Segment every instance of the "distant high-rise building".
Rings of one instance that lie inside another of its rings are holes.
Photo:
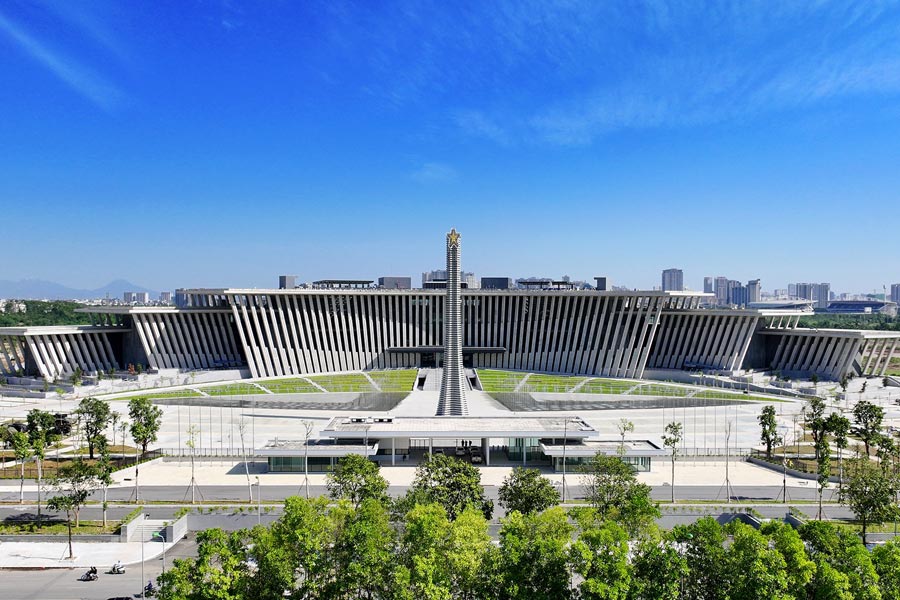
[[[739,280],[727,280],[727,304],[739,306],[746,304],[746,289]]]
[[[815,308],[822,309],[826,309],[830,300],[830,283],[798,283],[794,284],[789,284],[789,295],[795,298],[813,301]],[[790,291],[793,287],[793,292]]]
[[[292,275],[280,275],[279,278],[279,289],[294,289],[296,286],[296,276]]]
[[[681,269],[671,268],[662,271],[662,291],[684,291],[683,278],[683,272]]]
[[[172,292],[163,291],[165,292],[160,292],[159,299],[160,302],[166,304],[171,304],[172,300]]]
[[[761,284],[760,279],[757,279],[748,281],[747,286],[747,303],[753,303],[760,302],[761,298]]]
[[[131,304],[135,302],[135,296],[134,292],[127,291],[123,293],[123,302],[126,304]]]
[[[717,304],[722,305],[728,304],[730,300],[729,297],[728,278],[723,276],[716,276],[714,284],[715,284],[714,291],[717,300]]]
[[[594,277],[595,281],[595,286],[596,290],[601,291],[606,291],[611,290],[612,286],[611,282],[609,278],[604,276],[597,276],[599,277]]]
[[[891,290],[890,297],[891,301],[900,304],[900,283],[896,283],[891,285]]]
[[[714,281],[712,277],[704,277],[703,288],[704,293],[715,293]]]
[[[514,286],[512,278],[506,277],[482,277],[480,282],[481,289],[513,289]]]
[[[448,279],[448,272],[444,269],[439,269],[422,273],[422,287],[426,289],[436,287],[427,285],[429,282],[446,282]],[[464,288],[470,289],[474,289],[478,288],[478,282],[473,272],[460,272],[460,281]],[[445,285],[439,283],[439,287],[445,287]]]
[[[386,277],[378,277],[378,287],[386,289],[411,289],[411,278],[409,277],[386,276]]]
[[[798,297],[797,290],[797,284],[789,284],[787,290],[787,295],[791,298],[796,298]]]
[[[134,302],[141,304],[149,304],[150,300],[149,292],[134,292],[133,294]]]

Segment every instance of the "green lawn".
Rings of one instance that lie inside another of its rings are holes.
[[[256,382],[260,385],[276,394],[283,393],[318,393],[322,392],[307,380],[300,378],[290,378],[288,379],[267,380]]]
[[[45,518],[43,525],[39,527],[35,521],[12,521],[0,522],[0,534],[8,535],[29,534],[67,534],[67,526],[65,521],[59,522],[55,517],[51,522]],[[72,534],[112,534],[119,530],[120,522],[112,519],[107,521],[107,526],[103,528],[102,521],[89,521],[81,520],[77,529],[74,525],[74,518],[73,521]]]
[[[330,392],[370,392],[375,390],[370,381],[361,373],[349,373],[351,374],[311,376],[310,379]]]
[[[536,374],[532,374],[525,383],[522,390],[540,392],[571,392],[575,386],[585,379],[584,377]]]
[[[580,393],[610,394],[626,394],[629,390],[637,385],[638,382],[613,379],[608,379],[592,378],[583,386],[577,391]]]
[[[783,400],[774,398],[738,393],[714,390],[704,390],[693,396],[694,398],[711,399],[741,400],[767,402],[779,402]]]
[[[181,390],[177,391],[162,392],[138,395],[141,397],[152,399],[184,398],[185,397],[200,397],[203,395],[198,392],[193,390]]]
[[[371,371],[368,374],[379,386],[383,392],[400,392],[412,390],[417,378],[418,370],[413,369],[402,370]]]
[[[202,390],[211,396],[247,395],[258,394],[264,394],[265,392],[259,388],[253,385],[240,383],[236,383],[230,384],[202,388]]]
[[[684,397],[695,391],[695,388],[653,383],[648,383],[641,385],[631,392],[632,395],[644,395],[672,397]]]
[[[485,392],[512,392],[525,376],[527,373],[503,371],[486,369],[478,369],[477,374]]]

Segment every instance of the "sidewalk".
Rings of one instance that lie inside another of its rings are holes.
[[[74,559],[68,560],[68,542],[10,542],[0,541],[0,569],[47,568],[86,568],[96,566],[101,573],[107,571],[116,561],[120,561],[125,565],[135,565],[141,562],[143,545],[143,557],[145,561],[162,555],[164,545],[167,552],[175,544],[158,542],[129,542],[125,543],[109,542],[73,542]]]

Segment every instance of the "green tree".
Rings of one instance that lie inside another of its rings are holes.
[[[635,427],[633,422],[623,416],[619,420],[616,425],[620,435],[620,445],[618,451],[619,456],[625,457],[624,456],[626,452],[625,447],[625,438],[627,433],[633,432]]]
[[[883,600],[900,600],[900,541],[895,538],[886,543],[875,547],[871,554],[874,567],[879,577],[879,588]]]
[[[897,507],[894,503],[894,498],[896,491],[896,483],[889,473],[874,463],[867,457],[861,457],[850,461],[849,480],[843,487],[842,494],[842,501],[848,505],[854,513],[862,528],[862,539],[865,544],[868,526],[874,524],[880,524],[895,517],[897,512]]]
[[[826,428],[833,436],[835,445],[838,450],[839,476],[839,487],[843,486],[843,463],[842,458],[843,452],[848,446],[848,436],[850,432],[851,422],[844,416],[835,412],[828,417],[826,424]]]
[[[818,459],[819,442],[825,431],[826,425],[825,411],[826,407],[825,402],[821,397],[815,396],[809,400],[803,410],[805,427],[809,430],[814,442],[815,454],[815,458]]]
[[[638,547],[632,563],[633,571],[629,598],[633,600],[677,600],[682,597],[682,586],[689,571],[686,559],[679,551],[670,540],[658,540],[653,539],[642,541]]]
[[[411,599],[440,600],[448,600],[452,597],[451,576],[447,559],[452,550],[449,544],[449,535],[451,524],[443,507],[437,504],[417,505],[407,514],[400,543],[399,557],[400,567],[394,579],[402,590],[401,594]]]
[[[672,537],[683,549],[688,566],[688,573],[684,580],[683,597],[698,600],[723,600],[728,597],[726,560],[724,547],[725,536],[721,526],[710,517],[703,517],[690,525],[673,527]]]
[[[632,537],[653,526],[654,520],[660,516],[658,505],[650,498],[651,488],[647,485],[638,482],[632,468],[616,456],[608,456],[598,452],[582,469],[582,483],[586,491],[587,498],[596,514],[598,520],[611,520],[623,526]]]
[[[490,558],[494,548],[489,534],[488,523],[481,510],[469,506],[451,523],[448,542],[449,551],[446,556],[451,582],[451,588],[454,598],[465,600],[487,597],[490,587],[488,583],[496,578],[494,563]]]
[[[493,511],[493,503],[485,497],[484,490],[480,482],[480,471],[472,465],[450,456],[426,454],[426,458],[417,468],[407,501],[413,499],[421,503],[437,503],[444,507],[450,520],[454,520],[467,507],[471,506],[481,511],[489,519]]]
[[[387,480],[380,475],[378,464],[360,455],[350,454],[340,459],[334,471],[327,476],[326,486],[330,497],[335,500],[344,499],[348,500],[357,508],[364,499],[372,499],[386,504],[388,484]]]
[[[114,470],[111,461],[107,439],[103,434],[96,439],[97,450],[100,457],[98,461],[94,464],[99,485],[103,489],[102,512],[103,526],[107,527],[107,522],[108,500],[107,502],[108,488],[113,482],[112,474]]]
[[[547,479],[543,477],[538,469],[528,469],[521,467],[515,467],[505,479],[499,489],[499,503],[509,512],[516,510],[524,514],[539,512],[559,504],[559,493]]]
[[[96,469],[81,459],[77,458],[58,469],[56,475],[51,482],[54,495],[48,500],[47,505],[50,510],[66,512],[67,522],[69,559],[73,558],[72,541],[72,519],[73,513],[75,518],[75,527],[79,526],[80,509],[86,502],[89,495],[100,486]]]
[[[578,574],[582,580],[578,587],[582,600],[626,600],[631,583],[631,567],[628,561],[629,550],[627,533],[618,524],[607,522],[597,527],[591,527],[581,532],[577,540],[570,546],[570,559],[574,572]]]
[[[779,551],[771,547],[766,537],[753,528],[735,519],[728,526],[733,540],[726,552],[726,565],[728,569],[728,600],[792,600],[793,596],[789,593],[789,583],[786,561]]]
[[[26,420],[26,431],[32,444],[37,438],[41,438],[46,444],[54,435],[56,427],[56,418],[52,413],[38,409],[32,409],[27,413]]]
[[[817,467],[818,514],[817,517],[821,521],[823,514],[823,506],[822,508],[824,490],[828,485],[831,474],[831,452],[828,440],[827,433],[823,431],[816,443]]]
[[[32,449],[27,434],[23,432],[15,431],[11,436],[11,440],[15,459],[20,463],[20,504],[24,502],[24,490],[25,468],[26,461],[33,456]]]
[[[802,539],[795,528],[785,523],[773,520],[764,523],[759,531],[770,540],[770,546],[779,552],[785,561],[788,587],[789,594],[795,598],[804,598],[808,595],[806,591],[816,573],[816,564],[809,558]]]
[[[771,460],[772,456],[772,448],[782,442],[777,431],[777,424],[775,407],[772,405],[768,405],[763,408],[761,413],[758,417],[761,430],[761,435],[760,437],[766,448],[766,453],[767,459]]]
[[[111,419],[111,411],[108,404],[104,401],[89,397],[82,399],[74,413],[80,421],[88,447],[90,459],[94,459],[94,452],[98,437],[103,435],[105,430],[109,424]]]
[[[808,587],[808,598],[819,600],[854,600],[854,596],[850,590],[850,581],[848,577],[825,560],[820,560],[815,563],[816,569],[813,577]]]
[[[323,598],[361,598],[370,599],[391,597],[394,587],[393,567],[394,561],[394,531],[390,524],[388,511],[380,502],[366,498],[357,509],[346,503],[341,504],[330,511],[336,526],[336,535],[328,555],[334,576],[325,586]]]
[[[200,531],[197,535],[197,558],[174,559],[172,567],[158,577],[160,600],[244,600],[250,597],[248,593],[251,577],[248,546],[249,535],[246,529],[228,533],[216,528]]]
[[[880,593],[878,589],[878,575],[874,567],[869,553],[863,545],[858,536],[831,523],[823,521],[810,521],[800,528],[800,534],[808,549],[810,558],[817,563],[817,573],[812,586],[818,594],[812,597],[827,597],[842,598],[843,590],[852,598],[862,600],[880,600]],[[826,563],[838,574],[836,575],[827,568],[821,567],[821,563]],[[846,580],[846,586],[842,582],[842,578],[841,574]]]
[[[38,525],[40,526],[42,518],[41,504],[42,502],[43,478],[43,462],[45,458],[46,450],[46,439],[41,435],[37,435],[31,442],[31,454],[35,459],[37,470],[37,517]]]
[[[258,565],[258,574],[252,581],[251,598],[280,598],[286,590],[292,598],[321,598],[331,577],[329,554],[334,539],[336,526],[329,514],[327,498],[321,497],[310,500],[295,496],[286,498],[283,515],[269,528],[257,528],[254,532],[254,546],[252,554]]]
[[[498,597],[507,600],[562,600],[570,597],[570,580],[567,549],[573,529],[561,507],[553,507],[543,512],[525,515],[518,512],[511,513],[501,521],[499,546],[500,588]]]
[[[683,427],[682,423],[676,422],[671,422],[665,426],[665,432],[662,438],[663,444],[670,449],[671,455],[671,467],[672,471],[671,488],[671,501],[675,503],[675,464],[678,450],[678,446],[681,442],[683,435]]]
[[[129,415],[131,420],[130,433],[135,443],[140,446],[142,459],[146,453],[148,445],[156,441],[162,420],[162,410],[146,398],[134,398],[128,403]],[[135,467],[135,501],[140,502],[139,473],[139,464],[136,460]]]
[[[859,401],[855,406],[853,410],[853,415],[857,425],[854,430],[857,436],[862,439],[865,446],[866,455],[868,456],[870,452],[870,445],[881,436],[881,427],[884,415],[884,410],[879,406],[873,404],[867,401]]]

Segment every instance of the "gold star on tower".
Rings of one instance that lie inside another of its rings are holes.
[[[448,240],[450,246],[457,246],[459,241],[460,235],[453,227],[450,232],[447,234]]]

